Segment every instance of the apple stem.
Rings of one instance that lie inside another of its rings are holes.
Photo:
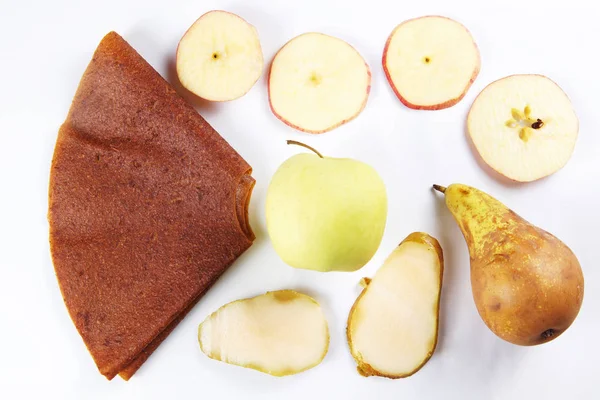
[[[290,145],[297,145],[308,149],[312,151],[316,154],[321,158],[325,158],[322,155],[322,154],[312,147],[300,142],[293,140],[287,140],[287,144]]]
[[[433,185],[433,189],[434,189],[442,193],[445,193],[446,189],[446,187],[435,184]]]

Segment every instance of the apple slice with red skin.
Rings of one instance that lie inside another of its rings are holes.
[[[385,45],[382,62],[384,71],[390,85],[401,102],[409,108],[420,110],[438,110],[452,107],[463,98],[479,74],[481,61],[478,48],[469,31],[461,24],[449,18],[438,16],[426,16],[403,22],[392,31]]]
[[[268,82],[270,107],[275,116],[289,126],[301,131],[314,134],[327,132],[350,121],[359,115],[366,105],[370,90],[371,80],[370,68],[357,50],[341,39],[324,34],[311,32],[300,35],[287,42],[276,54],[271,65]]]
[[[230,101],[241,97],[249,91],[261,76],[264,66],[262,50],[258,34],[254,26],[235,14],[225,11],[215,10],[206,13],[193,23],[181,39],[178,45],[176,56],[176,68],[178,77],[183,87],[200,97],[209,101]]]
[[[519,74],[509,76],[496,80],[483,89],[473,103],[467,117],[467,130],[476,150],[486,164],[499,174],[513,181],[520,182],[531,182],[551,175],[563,168],[572,156],[578,138],[579,128],[579,120],[571,102],[566,93],[553,81],[546,76],[534,74]]]

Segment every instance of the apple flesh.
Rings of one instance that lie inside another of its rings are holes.
[[[382,62],[384,71],[390,85],[401,102],[410,109],[435,110],[448,108],[458,103],[465,95],[480,72],[480,54],[471,34],[463,25],[449,18],[437,16],[427,16],[406,21],[397,26],[389,36],[384,49]]]
[[[364,59],[352,46],[340,39],[320,33],[307,33],[296,37],[288,42],[278,51],[271,65],[268,82],[268,88],[270,107],[275,116],[288,125],[298,130],[310,133],[321,133],[329,131],[355,118],[365,108],[369,94],[371,81],[370,70]]]
[[[577,140],[579,127],[578,118],[569,99],[563,90],[554,82],[545,76],[532,74],[524,74],[505,77],[490,84],[476,98],[468,114],[467,125],[469,135],[477,151],[486,164],[500,174],[514,181],[529,182],[551,175],[565,166],[572,154]]]
[[[406,237],[402,242],[388,257],[372,279],[363,279],[365,287],[353,306],[348,319],[347,338],[352,355],[356,362],[359,373],[364,376],[381,376],[393,379],[407,377],[414,374],[424,366],[434,353],[437,343],[439,320],[439,306],[443,275],[443,253],[438,241],[426,233],[416,232]]]
[[[387,199],[386,188],[380,176],[371,166],[354,159],[324,157],[314,154],[297,154],[284,162],[275,173],[269,185],[266,198],[266,214],[267,230],[274,248],[283,261],[292,267],[326,272],[331,271],[354,271],[360,269],[372,258],[379,246],[385,229],[387,214]]]
[[[210,358],[229,364],[252,369],[275,376],[283,376],[296,374],[314,367],[322,361],[328,351],[329,341],[328,325],[321,308],[317,301],[307,295],[291,290],[281,290],[267,293],[251,298],[234,301],[223,306],[206,318],[200,325],[198,331],[198,338],[201,351]]]
[[[176,68],[178,77],[182,85],[188,90],[202,98],[211,101],[229,101],[241,97],[249,91],[257,81],[262,73],[264,64],[262,50],[258,34],[253,26],[237,15],[223,11],[215,10],[202,15],[187,31],[179,42],[176,57]]]

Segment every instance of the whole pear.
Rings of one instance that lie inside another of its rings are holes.
[[[513,344],[528,346],[546,343],[560,336],[573,322],[579,313],[584,293],[584,280],[581,267],[574,253],[560,240],[551,234],[533,225],[518,215],[498,200],[479,190],[462,184],[453,184],[446,188],[435,184],[434,189],[444,193],[446,205],[456,220],[468,245],[471,263],[471,283],[474,300],[479,313],[484,322],[497,336]]]

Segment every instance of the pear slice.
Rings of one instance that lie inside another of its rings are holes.
[[[251,298],[234,301],[223,306],[208,317],[199,325],[198,336],[201,351],[210,358],[230,364],[252,369],[278,377],[300,373],[316,366],[324,359],[329,347],[329,332],[328,325],[320,306],[317,301],[307,295],[290,290],[280,290],[267,293]]]
[[[440,299],[443,273],[443,251],[437,240],[426,233],[414,232],[407,236],[388,257],[372,279],[365,278],[361,283],[365,288],[355,302],[350,312],[347,328],[347,337],[351,353],[358,365],[358,372],[364,376],[380,376],[392,379],[408,377],[421,369],[433,355],[437,344]]]

